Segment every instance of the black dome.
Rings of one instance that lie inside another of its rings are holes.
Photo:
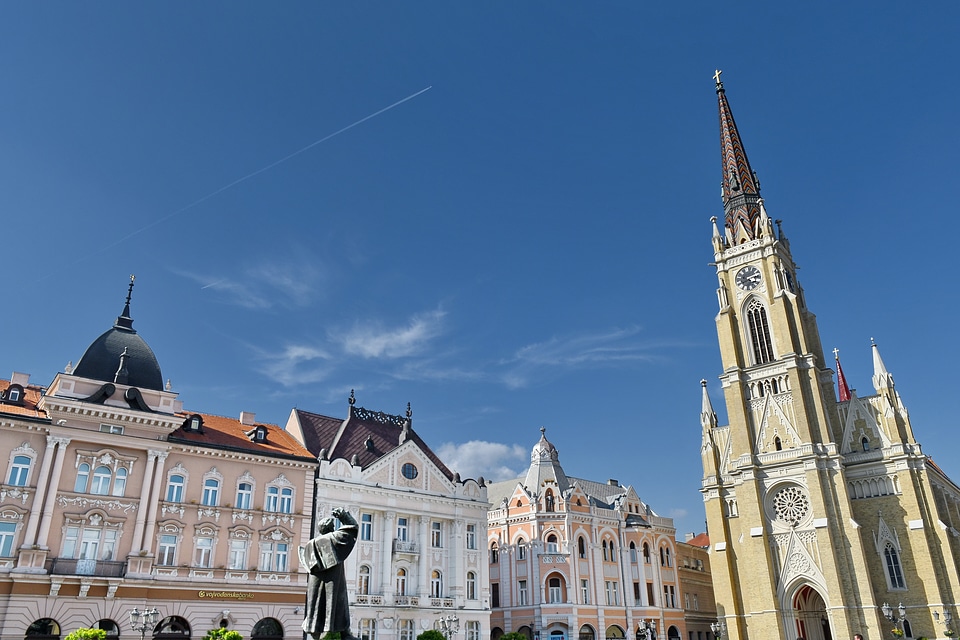
[[[132,327],[133,320],[130,316],[130,297],[134,283],[131,279],[125,307],[112,328],[101,335],[89,346],[72,373],[78,376],[108,382],[115,382],[135,387],[163,391],[163,384],[161,370],[153,351]],[[125,362],[121,363],[121,357],[126,354]],[[118,377],[118,372],[121,368],[125,369]]]

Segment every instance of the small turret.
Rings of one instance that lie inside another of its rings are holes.
[[[882,359],[877,345],[871,337],[871,342],[873,358],[874,374],[872,379],[874,387],[877,393],[881,393],[885,389],[893,390],[895,386],[893,376],[888,372]]]

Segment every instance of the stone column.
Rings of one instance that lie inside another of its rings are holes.
[[[37,486],[23,540],[22,547],[29,547],[34,544],[41,515],[43,502],[47,491],[50,477],[50,468],[56,455],[54,451],[57,445],[62,443],[61,449],[65,449],[69,439],[48,435],[46,448],[42,460],[37,482]]]
[[[392,567],[392,547],[395,534],[394,528],[395,526],[396,513],[392,511],[387,511],[383,515],[381,542],[382,557],[381,562],[382,569],[381,573],[383,582],[381,591],[385,595],[396,593],[396,577]]]
[[[142,547],[148,550],[152,548],[152,540],[156,525],[156,517],[159,507],[160,495],[163,485],[163,472],[168,452],[162,451],[157,452],[155,469],[153,476],[152,489],[150,493],[149,504],[147,505],[148,513],[146,520]]]
[[[429,587],[430,574],[429,565],[429,544],[428,546],[429,536],[428,528],[429,522],[429,517],[420,515],[418,519],[419,523],[417,541],[419,553],[418,565],[419,581],[419,595],[422,597],[430,597],[431,593]]]
[[[56,444],[58,444],[54,462],[50,485],[45,498],[36,544],[43,549],[47,549],[46,545],[57,495],[59,481],[61,477],[62,471],[67,445],[71,440],[67,438],[55,438]]]
[[[156,480],[154,477],[154,471],[157,459],[161,452],[152,450],[148,450],[147,456],[146,466],[143,473],[143,481],[140,494],[139,505],[134,533],[131,543],[131,553],[135,554],[144,549],[143,540],[143,536],[151,488]]]

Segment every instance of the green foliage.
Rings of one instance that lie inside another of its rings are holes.
[[[446,640],[445,636],[439,631],[434,629],[430,629],[423,632],[417,636],[417,640]]]
[[[229,630],[225,628],[216,628],[208,631],[202,640],[243,640],[243,636],[238,632],[234,630]]]
[[[340,640],[341,636],[340,632],[330,631],[325,634],[320,640]]]
[[[517,632],[510,632],[502,635],[500,640],[528,640],[527,636],[521,633]]]
[[[66,636],[65,640],[106,640],[106,631],[101,629],[87,628],[80,628]]]

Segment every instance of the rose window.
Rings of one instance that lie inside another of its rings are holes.
[[[789,486],[778,491],[773,497],[773,505],[777,518],[791,524],[796,524],[806,517],[810,509],[809,500],[801,488],[794,486]]]

